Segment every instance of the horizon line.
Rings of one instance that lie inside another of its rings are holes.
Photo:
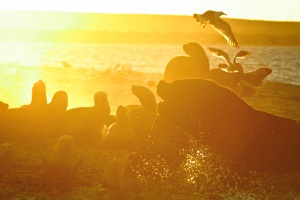
[[[82,14],[109,15],[135,15],[162,16],[179,16],[185,17],[192,16],[192,14],[188,14],[160,13],[109,13],[105,12],[85,11],[78,11],[72,10],[74,11],[60,10],[17,10],[19,9],[13,10],[1,10],[0,8],[0,12],[23,12],[50,13],[65,13],[78,14]],[[281,20],[263,19],[259,19],[251,18],[253,19],[245,18],[239,18],[227,17],[223,17],[221,18],[228,19],[238,20],[257,21],[276,22],[289,22],[300,23],[300,20]]]

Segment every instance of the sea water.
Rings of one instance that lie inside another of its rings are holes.
[[[148,81],[158,82],[162,77],[166,64],[174,57],[180,55],[186,55],[182,48],[182,45],[166,45],[162,44],[156,45],[112,44],[70,44],[48,43],[0,43],[0,100],[9,104],[10,108],[17,107],[30,103],[31,95],[31,89],[34,83],[41,79],[46,83],[48,101],[50,101],[54,93],[59,90],[64,90],[68,93],[69,99],[69,104],[68,108],[93,105],[93,95],[98,91],[106,91],[113,111],[119,105],[125,105],[134,103],[138,103],[138,99],[131,93],[130,88],[132,84],[145,85]],[[211,68],[215,68],[220,63],[225,63],[224,59],[213,56],[211,52],[207,51],[206,47],[212,47],[221,49],[228,53],[231,60],[239,50],[246,50],[252,54],[248,57],[236,60],[242,64],[246,72],[254,70],[259,67],[267,67],[273,70],[272,74],[267,77],[268,80],[300,85],[300,47],[272,46],[244,46],[237,49],[227,46],[203,46],[210,61]],[[62,61],[69,63],[72,67],[68,68],[63,66]],[[152,88],[154,92],[156,88]]]

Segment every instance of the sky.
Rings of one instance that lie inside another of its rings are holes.
[[[147,14],[160,14],[183,15],[190,15],[194,13],[202,13],[208,10],[222,11],[227,14],[228,18],[248,19],[253,20],[284,21],[293,21],[300,22],[300,0],[221,0],[144,0],[68,0],[0,0],[1,5],[0,10],[16,10],[39,11],[56,11],[79,12],[106,13]]]

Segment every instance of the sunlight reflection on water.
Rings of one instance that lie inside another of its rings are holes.
[[[93,106],[93,96],[95,92],[102,90],[108,93],[108,97],[113,104],[123,104],[138,103],[137,98],[131,94],[130,88],[132,84],[145,84],[145,82],[150,80],[159,81],[166,65],[171,58],[178,55],[185,55],[182,49],[182,45],[104,45],[67,44],[21,43],[0,43],[0,72],[2,75],[0,78],[1,89],[0,90],[0,100],[9,103],[11,107],[18,107],[22,105],[30,103],[31,95],[31,89],[34,83],[40,79],[46,83],[48,101],[50,101],[54,93],[59,90],[66,90],[69,96],[69,108],[81,106]],[[245,71],[255,70],[258,67],[270,67],[274,72],[266,79],[282,82],[300,84],[299,76],[300,74],[300,47],[266,47],[248,46],[240,49],[250,51],[252,55],[243,60],[238,61],[243,64]],[[137,74],[129,70],[128,73],[110,74],[110,76],[103,76],[102,72],[117,65],[126,66],[134,71],[141,72]],[[213,57],[210,52],[207,52],[212,68],[225,61],[220,58]],[[228,52],[230,57],[233,57],[237,50],[226,46],[219,46],[215,48],[220,48]],[[69,69],[65,69],[62,64],[63,60],[69,63],[74,67]],[[120,98],[120,94],[125,95],[121,102]]]

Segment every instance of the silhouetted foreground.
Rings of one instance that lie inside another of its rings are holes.
[[[147,198],[154,194],[158,197],[192,197],[197,198],[205,193],[208,199],[222,196],[233,197],[232,193],[255,193],[257,197],[267,197],[265,190],[272,191],[286,185],[283,193],[292,192],[298,195],[299,185],[293,184],[299,180],[290,174],[298,175],[300,168],[300,138],[300,122],[255,109],[244,101],[241,97],[255,98],[256,91],[261,89],[263,79],[273,71],[268,68],[260,68],[251,72],[244,72],[243,66],[235,61],[231,62],[226,53],[219,49],[211,48],[209,49],[225,58],[226,63],[220,63],[217,68],[212,68],[202,47],[195,41],[182,46],[188,55],[172,58],[166,67],[163,79],[157,84],[152,82],[150,87],[155,87],[162,101],[157,104],[154,93],[146,86],[133,84],[128,89],[139,99],[139,104],[118,105],[115,115],[111,113],[111,103],[105,90],[94,93],[94,105],[90,107],[80,107],[68,109],[68,93],[64,91],[57,91],[50,102],[47,102],[46,84],[40,79],[33,85],[31,102],[19,108],[9,108],[8,104],[0,102],[0,140],[2,144],[0,148],[0,174],[2,178],[0,195],[6,198],[15,198],[21,193],[23,198],[30,198],[37,194],[41,197],[60,197],[67,192],[74,192],[81,187],[85,187],[90,192],[83,197],[93,199],[114,197],[120,200],[130,196]],[[113,72],[109,70],[103,72],[101,81],[114,81],[118,86],[124,82],[123,78],[115,79]],[[277,185],[272,180],[288,174],[295,179],[285,179],[284,183]],[[235,57],[249,55],[249,52],[239,51]],[[254,91],[251,95],[244,95],[250,89]],[[215,76],[210,76],[213,70],[219,73]],[[269,93],[273,95],[273,91],[280,92],[273,88]],[[114,72],[127,74],[122,70]],[[298,98],[291,96],[291,101]],[[17,164],[12,163],[15,158]],[[268,94],[262,93],[265,98]]]
[[[122,175],[128,168],[124,172],[120,164],[120,176],[129,181],[133,180],[145,182],[143,191],[149,197],[154,194],[158,197],[163,194],[157,191],[157,184],[163,184],[164,194],[168,196],[175,191],[191,196],[196,191],[200,192],[200,196],[212,197],[207,192],[214,187],[217,196],[229,191],[225,186],[229,184],[231,188],[237,187],[237,191],[257,191],[256,184],[264,184],[263,189],[269,191],[268,184],[274,185],[272,175],[267,174],[276,172],[281,173],[290,172],[299,170],[298,136],[294,131],[299,132],[299,122],[255,110],[229,89],[207,80],[180,80],[169,84],[162,82],[158,85],[158,93],[164,101],[158,105],[158,113],[151,107],[153,100],[152,95],[146,88],[133,86],[133,93],[141,98],[141,105],[128,105],[129,117],[134,130],[138,130],[137,141],[137,148],[133,150],[131,146],[105,146],[105,138],[101,137],[100,130],[96,135],[97,140],[90,134],[74,135],[74,142],[78,148],[77,156],[68,138],[58,140],[57,132],[53,131],[50,135],[48,130],[55,130],[57,123],[52,123],[52,129],[47,129],[38,119],[35,123],[19,124],[14,120],[15,127],[28,132],[13,132],[4,135],[1,131],[1,141],[10,142],[14,147],[13,158],[16,162],[11,165],[7,162],[10,169],[6,170],[1,184],[21,188],[3,192],[4,197],[21,195],[23,190],[27,188],[27,195],[47,194],[53,197],[60,197],[65,194],[81,191],[93,199],[103,196],[113,196],[114,190],[104,188],[100,185],[92,185],[96,183],[100,184],[105,167],[114,158],[121,160],[116,163],[124,163],[125,156],[133,151],[138,151],[141,159],[137,158],[126,176]],[[65,93],[59,91],[48,105],[52,103],[52,108],[60,108],[61,112],[67,112]],[[129,182],[114,182],[112,187],[123,188],[133,187],[133,192],[137,190],[142,197],[144,193],[140,193],[140,186],[131,185],[123,186]],[[298,187],[294,184],[295,179],[285,179],[284,183],[290,185],[284,190],[292,190]],[[186,182],[186,178],[193,174],[195,182]],[[263,175],[272,180],[263,180],[260,172],[269,172]],[[108,117],[108,126],[117,119]],[[40,94],[45,95],[44,90],[32,90]],[[236,172],[240,166],[243,166],[242,174]],[[43,81],[38,81],[35,86],[43,86]],[[36,111],[37,116],[32,119],[29,114],[27,120],[40,118]],[[42,163],[41,154],[46,160],[46,165]],[[90,192],[84,192],[83,187],[89,188]],[[7,111],[1,113],[1,121]],[[279,134],[271,137],[272,131]],[[108,133],[114,130],[108,127]],[[228,170],[227,167],[228,161],[231,161]],[[36,106],[37,111],[43,107]],[[154,123],[153,129],[148,125]],[[275,188],[283,186],[279,183]],[[217,165],[212,160],[217,159]],[[81,163],[78,156],[83,158]],[[126,107],[122,108],[126,114]],[[220,185],[216,189],[214,184]],[[32,106],[28,106],[21,109],[26,109]],[[45,130],[46,135],[40,130]],[[60,173],[67,174],[63,177]],[[60,191],[55,193],[58,187]],[[76,123],[81,124],[80,120]]]
[[[157,93],[164,100],[158,104],[158,110],[160,115],[173,126],[189,132],[192,136],[218,153],[232,160],[243,162],[247,168],[269,173],[290,173],[299,172],[300,166],[300,122],[261,111],[255,110],[229,89],[223,87],[211,81],[198,79],[191,80],[177,80],[170,84],[162,81],[158,84]]]

